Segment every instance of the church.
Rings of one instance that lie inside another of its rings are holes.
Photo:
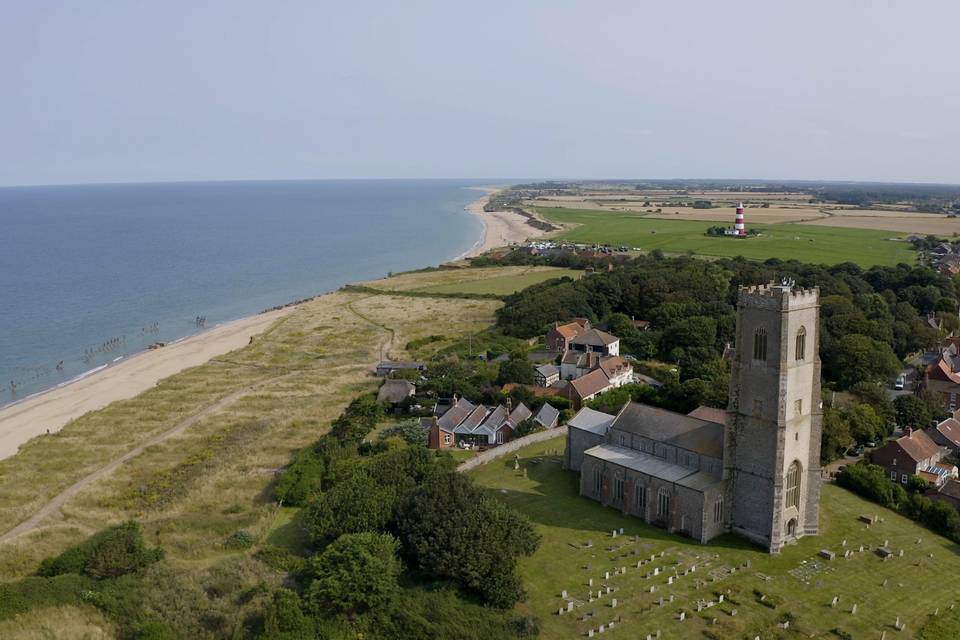
[[[818,533],[820,486],[820,448],[822,413],[818,341],[819,290],[796,288],[791,281],[739,289],[738,293],[736,339],[732,355],[729,400],[726,412],[701,407],[688,416],[630,401],[614,416],[585,408],[569,421],[565,466],[580,474],[580,494],[671,531],[704,542],[730,531],[776,553],[797,538]]]

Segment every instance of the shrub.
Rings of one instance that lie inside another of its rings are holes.
[[[78,545],[69,548],[58,556],[44,560],[38,569],[38,575],[48,577],[72,573],[82,573],[97,579],[112,578],[141,569],[163,557],[163,552],[159,548],[147,549],[144,543],[140,526],[136,521],[130,521],[105,529],[97,533]]]
[[[386,603],[398,588],[397,579],[403,566],[397,555],[399,544],[390,534],[368,533],[344,534],[310,561],[308,569],[312,579],[306,594],[309,608],[317,614],[321,614],[328,610],[354,615]]]
[[[228,536],[224,542],[224,547],[228,549],[248,549],[256,543],[256,539],[254,535],[245,529],[240,529]]]

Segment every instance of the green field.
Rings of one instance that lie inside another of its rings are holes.
[[[560,236],[572,242],[626,245],[648,251],[656,249],[672,253],[692,252],[708,256],[731,257],[741,256],[761,260],[774,257],[786,260],[793,259],[818,264],[832,264],[854,262],[864,267],[879,265],[913,264],[916,260],[916,253],[908,243],[891,240],[897,232],[794,224],[775,224],[753,225],[763,236],[744,239],[705,236],[706,229],[718,224],[714,222],[656,219],[629,213],[559,208],[537,208],[537,212],[549,221],[578,225]]]
[[[960,573],[960,547],[902,517],[832,485],[825,486],[821,503],[821,536],[806,538],[774,557],[730,535],[704,545],[670,534],[577,495],[577,475],[561,469],[562,438],[520,449],[522,471],[513,471],[513,455],[470,472],[475,481],[494,490],[497,497],[529,516],[544,538],[538,551],[521,564],[529,599],[517,608],[540,617],[543,639],[585,637],[588,630],[618,619],[613,637],[642,638],[661,629],[665,638],[761,638],[841,637],[834,628],[857,638],[879,639],[883,630],[888,640],[920,637],[930,640],[952,638],[951,632],[934,632],[935,625],[956,629],[945,617],[960,597],[956,576]],[[904,557],[882,561],[872,550],[886,540],[894,550],[904,549]],[[589,603],[590,577],[595,590],[608,583],[615,591]],[[574,612],[558,615],[564,589],[575,602]],[[870,527],[857,520],[859,514],[879,514],[884,520]],[[697,600],[717,602],[722,592],[726,601],[697,613]],[[837,559],[827,562],[816,555],[825,547],[838,553]],[[898,614],[907,626],[901,633],[892,627]],[[626,535],[612,539],[610,531],[623,527]],[[778,622],[791,618],[789,630],[778,628]],[[680,575],[671,586],[666,583],[676,568]],[[656,567],[660,568],[660,577],[645,577]],[[626,574],[614,575],[615,568],[627,566]],[[837,608],[830,607],[833,596],[840,596]],[[845,549],[854,551],[849,559],[842,558]],[[611,598],[618,598],[618,607],[611,608]],[[650,555],[665,554],[649,563]],[[581,548],[589,539],[594,548]],[[697,571],[683,575],[694,564]],[[925,633],[919,635],[920,628],[929,623]],[[938,607],[940,618],[931,617]],[[683,610],[686,621],[677,619]],[[581,622],[589,612],[596,614]]]
[[[412,290],[421,293],[452,294],[484,294],[509,295],[530,286],[552,278],[569,277],[577,279],[582,275],[582,271],[556,268],[532,268],[524,272],[513,275],[490,277],[483,279],[466,279],[435,285],[422,287]]]

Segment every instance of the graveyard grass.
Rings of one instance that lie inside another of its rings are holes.
[[[472,477],[506,503],[530,517],[544,539],[535,555],[522,561],[522,574],[529,597],[517,610],[540,617],[544,640],[587,636],[588,630],[622,617],[612,633],[617,637],[642,639],[660,629],[664,638],[743,638],[838,637],[834,629],[859,638],[910,638],[941,640],[958,637],[953,631],[960,627],[960,608],[948,610],[960,597],[960,547],[904,518],[832,485],[825,486],[821,503],[821,535],[807,538],[775,557],[730,535],[704,545],[670,534],[578,495],[578,475],[561,469],[564,438],[557,438],[519,450],[521,472],[513,470],[513,455],[496,460],[471,472]],[[588,604],[588,578],[594,578],[594,591],[602,584],[610,584],[616,592]],[[904,549],[904,557],[883,561],[872,551],[887,539],[894,550]],[[736,575],[696,588],[695,582],[725,568],[737,568]],[[562,589],[578,601],[573,612],[558,615]],[[682,570],[696,563],[696,572],[681,577],[670,587],[663,571]],[[697,599],[716,601],[722,592],[728,601],[697,613]],[[868,528],[857,516],[878,514],[884,521]],[[636,569],[636,562],[663,551],[665,556]],[[826,548],[838,553],[833,562],[818,557],[818,551]],[[675,602],[658,607],[658,597],[672,594]],[[893,628],[898,614],[907,627],[900,633]],[[850,559],[844,559],[843,538],[854,552]],[[644,578],[655,567],[662,567],[659,578]],[[779,629],[778,623],[791,617],[790,630]],[[612,538],[611,531],[622,527],[626,535]],[[613,575],[614,567],[628,567],[624,575]],[[587,621],[578,620],[589,611],[597,613]],[[575,548],[592,540],[592,550]],[[839,605],[832,609],[831,599],[839,595]],[[686,611],[686,621],[678,621],[679,611]],[[613,596],[619,600],[616,609],[610,606]],[[605,570],[611,572],[611,580],[603,580]]]
[[[899,263],[914,264],[917,256],[909,243],[890,239],[902,234],[890,231],[791,224],[771,224],[753,225],[762,235],[745,239],[705,236],[706,229],[719,224],[714,222],[656,219],[634,213],[538,207],[536,211],[547,220],[565,225],[568,229],[559,236],[571,242],[586,243],[605,243],[637,247],[646,252],[657,249],[676,254],[691,252],[705,256],[728,257],[742,256],[751,259],[762,260],[773,257],[786,260],[794,259],[815,264],[834,264],[853,261],[866,269],[875,265],[893,266]]]

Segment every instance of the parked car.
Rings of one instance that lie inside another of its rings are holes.
[[[906,377],[904,374],[900,374],[897,378],[894,385],[894,390],[904,390],[906,382]]]
[[[868,448],[874,448],[878,445],[875,442],[871,441],[867,442],[866,441],[865,446]]]

